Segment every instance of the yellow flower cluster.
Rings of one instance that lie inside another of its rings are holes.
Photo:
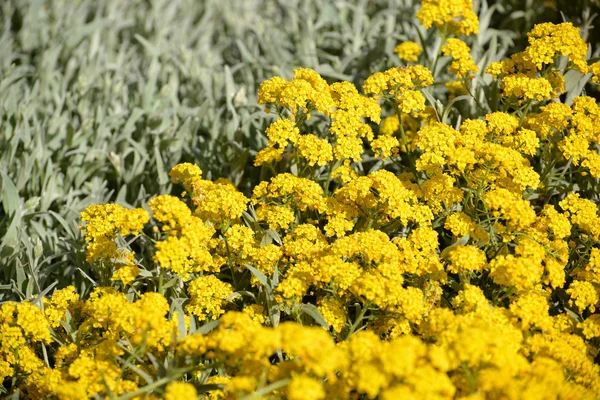
[[[479,33],[478,24],[479,23],[477,15],[473,11],[473,4],[472,0],[422,0],[422,7],[417,13],[417,17],[422,25],[429,29],[433,24],[437,29],[451,33],[455,33],[459,35],[467,35]]]
[[[584,231],[592,236],[594,240],[600,240],[600,217],[598,214],[597,206],[591,201],[586,199],[582,199],[577,193],[570,193],[560,203],[560,207],[566,211],[572,223],[580,228]]]
[[[224,313],[223,306],[233,293],[233,288],[227,283],[221,281],[216,277],[212,275],[198,277],[190,283],[188,289],[191,301],[187,307],[187,311],[197,316],[201,320],[205,320],[209,316],[215,319]]]
[[[195,208],[195,214],[210,223],[219,226],[225,221],[234,220],[240,218],[249,200],[241,193],[239,192],[231,182],[224,180],[218,180],[214,182],[201,179],[202,173],[201,169],[196,165],[188,163],[184,163],[176,166],[171,170],[170,174],[173,183],[179,183],[183,184],[190,196]],[[178,207],[183,207],[182,202]]]
[[[429,86],[433,83],[433,77],[430,70],[420,65],[412,65],[407,67],[396,67],[383,72],[377,72],[366,79],[363,85],[365,93],[375,95],[375,98],[381,98],[385,101],[393,104],[395,115],[389,117],[384,120],[377,138],[371,141],[371,147],[377,156],[385,159],[398,154],[399,150],[405,151],[413,147],[412,140],[421,122],[417,120],[422,117],[426,108],[425,97],[419,89]],[[394,134],[399,133],[400,141]]]
[[[418,57],[423,51],[422,47],[417,43],[410,41],[406,41],[394,47],[394,53],[398,54],[399,58],[407,62],[414,62],[418,61]]]
[[[213,331],[176,336],[176,319],[165,318],[168,308],[164,297],[150,292],[132,304],[119,294],[105,289],[98,290],[84,303],[72,306],[75,317],[95,339],[75,342],[63,331],[55,332],[64,341],[56,353],[56,364],[49,368],[30,348],[50,343],[49,330],[43,335],[44,312],[32,305],[6,303],[1,308],[5,333],[18,318],[35,318],[37,325],[24,323],[10,336],[4,333],[3,344],[20,342],[17,358],[7,357],[5,376],[15,368],[29,375],[21,389],[31,397],[53,395],[62,399],[72,399],[95,395],[122,394],[144,389],[141,382],[132,374],[140,368],[146,369],[146,376],[158,373],[157,367],[143,367],[144,356],[138,356],[127,362],[122,356],[130,350],[118,342],[142,344],[157,356],[166,351],[173,358],[189,366],[188,382],[165,380],[164,395],[165,399],[195,398],[200,390],[211,390],[211,386],[195,386],[205,384],[218,384],[217,389],[209,392],[211,396],[238,398],[271,388],[273,396],[291,398],[349,398],[353,395],[389,399],[408,396],[445,399],[466,396],[476,387],[478,395],[518,398],[523,395],[535,397],[559,393],[567,398],[593,398],[600,388],[600,368],[587,357],[584,343],[564,318],[548,316],[548,301],[542,291],[531,291],[516,298],[508,308],[492,307],[480,288],[466,284],[453,300],[455,311],[439,307],[431,311],[418,330],[423,339],[412,335],[401,335],[382,340],[378,334],[370,330],[356,332],[337,345],[329,334],[321,328],[285,322],[274,328],[265,327],[245,313],[229,312],[222,316]],[[575,374],[576,379],[566,379],[568,374]],[[531,328],[537,332],[524,337]],[[121,367],[128,372],[120,375]]]
[[[260,151],[255,157],[255,165],[271,164],[282,160],[288,145],[296,148],[294,154],[304,159],[309,167],[324,166],[333,159],[342,160],[348,158],[359,162],[362,153],[363,139],[373,140],[372,128],[362,120],[367,117],[378,124],[380,116],[380,108],[375,100],[361,95],[350,82],[341,82],[330,85],[315,71],[306,69],[296,69],[293,79],[289,82],[279,77],[275,77],[263,83],[259,91],[259,104],[265,103],[275,108],[279,118],[267,128],[268,146]],[[330,127],[326,138],[320,138],[314,134],[300,135],[298,127],[304,120],[309,120],[313,112],[317,112],[330,119]],[[333,145],[329,142],[333,140]]]
[[[333,160],[333,156],[332,147],[326,139],[321,139],[314,135],[303,135],[298,140],[298,152],[301,157],[306,160],[308,165],[312,167],[316,165],[320,166],[324,166],[328,163]]]
[[[255,165],[259,166],[266,163],[270,163],[281,160],[284,151],[288,144],[297,144],[299,139],[299,131],[294,122],[288,119],[279,119],[273,123],[267,128],[266,133],[268,140],[269,147],[262,150],[256,157]]]
[[[107,273],[111,275],[111,280],[120,280],[126,285],[130,283],[139,275],[140,271],[134,260],[135,253],[129,249],[118,248],[117,241],[118,236],[139,235],[149,219],[148,212],[140,208],[131,210],[116,204],[91,205],[81,213],[81,221],[86,222],[85,231],[85,239],[87,243],[86,254],[86,262],[91,263],[102,264],[110,269]]]
[[[569,61],[581,72],[587,73],[587,63],[585,60],[588,46],[580,35],[579,29],[571,24],[567,22],[559,24],[545,23],[536,25],[528,34],[529,45],[522,55],[525,62],[534,64],[539,71],[546,65],[554,63],[558,55],[567,57]]]
[[[579,34],[571,24],[535,26],[525,51],[488,67],[499,101],[480,104],[486,93],[470,99],[476,112],[462,114],[451,107],[428,107],[425,100],[446,77],[454,82],[447,87],[470,95],[482,78],[466,42],[448,36],[477,33],[477,19],[468,0],[427,0],[417,14],[423,25],[442,30],[441,54],[453,57],[447,70],[412,64],[376,72],[365,79],[362,93],[350,82],[329,83],[311,69],[297,69],[291,81],[276,76],[261,84],[259,100],[275,118],[266,129],[267,146],[253,157],[261,168],[261,180],[245,195],[227,180],[206,180],[198,166],[186,162],[171,169],[172,182],[186,189],[181,198],[164,193],[149,200],[146,211],[111,204],[91,206],[81,214],[90,274],[102,284],[79,295],[72,286],[55,291],[49,298],[0,305],[0,375],[4,385],[28,398],[76,399],[93,397],[234,399],[256,397],[298,399],[358,398],[495,399],[545,398],[592,399],[600,397],[600,220],[596,179],[600,176],[600,110],[594,98],[579,95],[566,105],[556,96],[564,89],[564,72],[557,57],[566,56],[570,68],[586,71],[587,63]],[[395,49],[405,62],[418,62],[421,46],[406,41]]]
[[[501,85],[505,101],[520,104],[536,101],[537,102],[557,97],[565,91],[564,71],[558,69],[558,61],[562,55],[568,59],[568,68],[574,68],[583,73],[588,73],[588,65],[585,59],[587,51],[587,45],[580,35],[579,30],[570,23],[555,24],[551,23],[543,23],[535,26],[532,31],[528,33],[529,45],[524,51],[513,55],[510,59],[492,63],[487,67],[486,72],[498,79]]]
[[[228,181],[214,181],[202,180],[196,184],[191,198],[195,206],[195,214],[218,227],[221,227],[226,221],[239,219],[246,208],[249,199],[236,189],[234,185]]]
[[[449,68],[451,72],[455,73],[457,78],[473,77],[471,76],[478,71],[478,68],[474,62],[470,54],[470,49],[465,42],[459,39],[449,38],[446,43],[442,48],[442,53],[447,56],[451,56],[453,60]]]
[[[157,242],[154,258],[161,268],[171,269],[184,279],[188,279],[191,273],[197,272],[218,270],[220,266],[214,262],[212,255],[209,251],[211,246],[210,240],[215,233],[215,229],[204,222],[201,218],[194,216],[189,208],[182,200],[170,195],[162,195],[151,200],[149,205],[154,213],[154,219],[162,225],[162,230],[166,235],[165,239]]]
[[[600,142],[600,130],[597,126],[600,122],[600,108],[592,97],[582,96],[574,99],[571,107],[563,104],[553,103],[540,108],[541,112],[530,119],[531,128],[538,132],[540,136],[549,139],[549,134],[558,140],[558,148],[566,159],[570,159],[575,166],[581,165],[595,178],[600,178],[600,156],[596,148]]]
[[[167,300],[158,293],[144,293],[136,302],[130,302],[125,295],[111,288],[97,288],[85,303],[78,301],[72,287],[56,292],[47,302],[45,311],[29,303],[5,303],[0,308],[0,319],[2,326],[2,351],[9,350],[7,354],[2,354],[0,365],[2,377],[27,376],[21,389],[28,398],[44,398],[51,396],[62,399],[72,399],[89,398],[99,394],[119,395],[137,390],[139,381],[132,376],[124,376],[122,372],[125,362],[121,357],[130,351],[132,346],[145,348],[160,353],[173,344],[178,321],[165,319],[169,306]],[[48,347],[55,343],[52,367],[48,362]],[[55,322],[59,319],[64,322],[60,325]],[[141,359],[134,362],[141,366]]]
[[[420,65],[392,68],[383,72],[377,72],[366,79],[363,85],[363,88],[366,94],[382,95],[386,92],[393,96],[395,94],[400,95],[403,91],[430,86],[433,82],[433,78],[430,70]]]
[[[114,240],[120,235],[123,236],[139,234],[149,219],[148,213],[142,209],[135,209],[131,210],[116,204],[99,205],[89,206],[81,215],[81,220],[87,223],[85,231],[85,238],[88,243],[86,254],[86,258],[89,263],[118,257],[117,246]]]
[[[288,173],[282,173],[274,177],[268,182],[263,182],[254,188],[253,195],[253,202],[256,204],[278,201],[282,206],[286,206],[301,211],[305,211],[312,209],[321,212],[326,211],[326,203],[323,197],[323,189],[315,182],[309,179],[298,177]]]
[[[588,67],[588,71],[592,73],[592,79],[591,77],[592,82],[597,83],[599,83],[598,82],[600,78],[600,62],[596,62],[592,64],[591,63]]]
[[[513,99],[520,101],[534,100],[539,101],[552,99],[553,89],[550,83],[547,79],[543,78],[532,77],[526,74],[520,73],[506,75],[502,80],[502,87],[504,96]]]

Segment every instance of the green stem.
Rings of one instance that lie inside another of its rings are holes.
[[[402,114],[398,107],[397,101],[392,101],[389,99],[387,99],[388,103],[393,107],[397,116],[399,123],[400,132],[402,141],[404,145],[409,164],[409,167],[415,178],[418,182],[417,176],[416,165],[411,153],[405,131],[403,126],[402,119]]]
[[[230,248],[227,239],[225,235],[223,234],[222,236],[226,246],[227,255],[228,261],[228,265],[231,272],[233,286],[237,291],[237,283],[235,275],[235,271],[234,264],[232,260]]]
[[[339,166],[338,164],[342,162],[342,160],[338,160],[333,167],[331,161],[328,165],[328,173],[324,188],[324,197],[328,197],[329,193],[329,188],[332,176],[333,170]]]
[[[346,339],[350,338],[356,331],[360,324],[363,320],[365,315],[369,308],[370,304],[369,302],[365,304],[364,304],[362,309],[361,311],[354,322],[351,326],[347,336],[346,335]]]
[[[369,231],[372,227],[374,222],[374,218],[369,218],[367,225],[365,229],[365,231]]]
[[[163,294],[163,273],[164,269],[159,266],[159,282],[158,293]]]
[[[415,162],[412,156],[409,146],[405,131],[403,126],[401,113],[397,106],[396,107],[396,108],[398,115],[400,130],[402,140],[405,147],[406,152],[408,160],[409,160],[409,165],[414,176],[417,178]]]
[[[435,80],[436,72],[436,67],[439,59],[442,52],[442,48],[445,42],[447,37],[446,32],[440,32],[441,34],[440,38],[441,38],[440,44],[432,67],[432,71],[431,71],[434,78]]]
[[[469,383],[470,388],[469,390],[469,394],[474,393],[477,389],[477,377],[466,363],[462,362],[461,366]]]
[[[496,305],[500,302],[507,298],[511,295],[513,294],[514,290],[511,286],[503,295],[502,295],[496,299],[495,305]]]
[[[488,112],[489,111],[485,108],[483,106],[473,93],[471,91],[469,87],[469,83],[467,79],[465,77],[464,84],[464,85],[468,93],[473,99],[478,107],[484,112]]]
[[[520,118],[520,119],[518,127],[521,128],[528,113],[532,102],[531,100],[529,101],[528,101]]]

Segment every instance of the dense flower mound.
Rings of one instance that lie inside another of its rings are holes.
[[[159,195],[135,210],[113,204],[93,205],[81,213],[88,263],[93,264],[98,285],[88,298],[81,298],[74,287],[61,288],[39,302],[5,303],[0,308],[0,374],[6,387],[26,398],[182,398],[393,399],[594,399],[600,397],[600,218],[598,207],[600,168],[600,108],[592,97],[565,98],[565,76],[570,70],[597,81],[598,63],[588,66],[586,43],[571,23],[537,25],[529,34],[529,46],[522,52],[484,66],[473,56],[464,36],[478,33],[478,22],[470,1],[427,0],[416,17],[442,39],[437,50],[426,53],[419,43],[403,42],[394,50],[407,64],[369,75],[360,90],[350,82],[328,82],[312,69],[297,69],[291,81],[276,76],[262,83],[258,100],[274,118],[266,129],[267,145],[253,159],[265,178],[249,193],[241,193],[230,181],[205,179],[198,165],[183,163],[170,171],[177,193]],[[473,96],[475,76],[487,76],[492,102]],[[446,106],[432,103],[430,87],[446,83],[450,100]],[[471,101],[481,115],[462,115],[453,107],[460,101]]]

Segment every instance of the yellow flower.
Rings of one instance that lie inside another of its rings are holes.
[[[572,305],[575,304],[582,313],[588,306],[592,313],[596,310],[596,306],[600,300],[600,295],[597,290],[591,282],[579,281],[574,281],[566,291],[566,292],[572,299],[568,302]]]
[[[275,76],[262,83],[258,92],[258,104],[270,103],[274,103],[278,100],[281,91],[287,82],[286,80],[280,77]]]
[[[463,288],[453,300],[452,304],[463,312],[474,312],[485,313],[489,311],[490,307],[490,304],[480,287],[469,284],[465,284]]]
[[[302,135],[298,140],[298,152],[301,157],[307,161],[309,166],[324,166],[333,159],[332,147],[326,139],[321,139],[314,135],[310,134],[308,135]]]
[[[600,217],[598,217],[597,207],[592,201],[582,198],[576,193],[569,193],[559,204],[562,209],[566,211],[572,223],[593,236],[596,241],[600,237]]]
[[[153,218],[157,221],[163,224],[161,228],[163,232],[169,232],[188,222],[192,217],[192,212],[186,204],[175,196],[167,195],[162,195],[152,199],[148,204],[153,212]]]
[[[480,249],[474,246],[456,246],[448,253],[447,257],[449,261],[448,270],[449,272],[458,273],[474,271],[481,271],[486,263],[486,257],[484,252]]]
[[[380,128],[380,135],[389,136],[393,135],[395,132],[399,131],[400,127],[399,120],[397,115],[392,115],[394,116],[386,117],[382,122]]]
[[[172,178],[172,182],[176,184],[179,183],[183,184],[187,191],[192,191],[194,186],[196,182],[202,178],[202,171],[197,165],[189,163],[183,163],[179,164],[172,168],[169,174]]]
[[[162,229],[167,235],[166,239],[157,242],[154,260],[163,268],[168,268],[180,275],[182,279],[187,280],[192,272],[219,270],[219,265],[213,262],[213,258],[209,251],[210,247],[210,240],[215,233],[215,229],[207,225],[199,218],[192,215],[190,210],[184,202],[173,196],[167,195],[162,195],[151,200],[149,205],[153,212],[156,220],[163,223]]]
[[[419,56],[423,50],[420,45],[414,42],[410,41],[406,41],[394,47],[394,53],[397,53],[400,59],[409,62],[414,62],[418,61]]]
[[[415,144],[424,152],[417,161],[416,165],[418,170],[423,170],[431,174],[438,172],[446,163],[448,158],[454,154],[456,149],[455,143],[458,132],[448,125],[436,122],[421,128],[418,132],[416,137]]]
[[[421,9],[417,13],[417,18],[424,27],[429,28],[433,25],[440,30],[445,28],[459,35],[465,35],[476,34],[479,32],[477,15],[472,11],[472,0],[423,0]]]
[[[200,320],[212,319],[216,319],[226,311],[223,308],[234,291],[233,287],[229,284],[221,281],[216,277],[212,275],[208,275],[197,278],[189,283],[188,289],[191,299],[186,308],[187,311],[192,313],[197,316]]]
[[[543,291],[535,290],[520,295],[517,299],[510,304],[509,308],[514,317],[520,322],[520,326],[523,331],[528,331],[532,326],[542,330],[550,330],[553,322],[549,314],[549,306],[547,296]]]
[[[270,228],[278,231],[288,229],[290,225],[295,221],[296,217],[292,209],[286,206],[268,205],[262,205],[256,209],[256,213],[259,220],[266,221]]]
[[[281,173],[272,178],[270,182],[262,182],[265,184],[255,187],[253,197],[254,201],[263,198],[266,200],[280,200],[287,206],[291,208],[296,208],[301,211],[305,211],[309,208],[316,210],[320,212],[324,212],[326,208],[325,202],[323,198],[323,190],[317,183],[309,179],[297,177],[288,173]]]
[[[100,260],[112,259],[118,256],[116,243],[114,241],[119,233],[123,236],[139,234],[149,219],[148,213],[144,210],[139,208],[131,210],[116,204],[107,204],[105,205],[93,205],[88,207],[81,214],[81,220],[87,224],[80,228],[85,230],[85,239],[88,244],[86,254],[86,260],[91,263]]]
[[[582,329],[584,336],[588,339],[596,338],[600,337],[600,313],[592,315],[584,321],[578,324],[578,327]]]
[[[523,56],[525,60],[534,64],[540,71],[545,64],[553,64],[559,55],[566,56],[573,65],[583,73],[587,73],[587,62],[584,60],[587,52],[587,45],[580,35],[579,29],[569,22],[559,24],[547,23],[537,24],[528,34],[529,45],[524,52]]]
[[[598,83],[600,75],[600,62],[596,62],[594,63],[589,65],[589,70],[592,74],[592,76],[591,81],[594,83]]]
[[[544,78],[531,77],[525,74],[514,74],[503,77],[502,81],[502,96],[512,98],[520,102],[528,100],[537,100],[535,101],[550,100],[552,97],[553,90],[552,86],[548,80]]]
[[[262,324],[265,322],[265,312],[264,307],[261,306],[256,304],[252,304],[244,308],[242,311],[243,312],[249,315],[252,319],[252,320]]]
[[[115,281],[118,280],[122,281],[124,285],[128,285],[136,279],[136,277],[140,274],[141,270],[137,266],[133,265],[128,265],[120,268],[112,275],[111,280]]]
[[[492,210],[499,210],[502,217],[506,219],[509,227],[516,229],[526,228],[535,222],[536,217],[535,212],[531,207],[530,202],[519,198],[521,196],[517,196],[507,189],[499,188],[490,191],[485,196],[485,204]]]
[[[300,135],[299,131],[294,122],[288,119],[276,119],[266,130],[266,134],[269,140],[269,146],[273,147],[278,146],[281,148],[285,148],[289,144],[297,144]]]
[[[63,289],[55,291],[50,299],[44,298],[44,312],[50,324],[53,328],[57,328],[60,324],[60,321],[65,320],[66,312],[71,308],[71,312],[73,311],[73,307],[77,302],[79,298],[79,294],[76,293],[74,286],[69,286]]]
[[[247,208],[247,204],[250,200],[236,189],[234,185],[229,182],[216,181],[214,182],[204,180],[199,182],[197,187],[194,188],[192,199],[196,207],[195,212],[202,219],[219,227],[229,221],[234,221],[240,218],[242,214]]]
[[[446,56],[451,56],[453,61],[450,66],[449,70],[455,73],[458,78],[465,78],[463,77],[471,78],[478,70],[478,69],[470,54],[470,48],[461,39],[449,38],[446,43],[442,48],[442,53]]]
[[[428,86],[433,83],[433,78],[430,70],[425,67],[418,65],[405,67],[396,67],[389,69],[384,72],[378,72],[368,77],[363,84],[363,89],[366,94],[371,94],[380,95],[387,91],[392,96],[401,90],[406,89],[411,89]]]
[[[298,375],[293,377],[291,382],[287,388],[287,398],[291,400],[318,400],[326,398],[325,392],[320,381],[305,375]]]
[[[504,65],[502,62],[492,62],[486,67],[485,72],[486,73],[492,75],[492,77],[497,78],[501,75],[506,74],[507,72],[504,67],[505,63]]]
[[[450,176],[445,174],[439,174],[425,181],[421,186],[424,199],[425,199],[428,205],[435,214],[439,213],[443,210],[451,207],[455,203],[460,203],[462,200],[464,195],[462,190],[454,186],[456,180]]]
[[[350,136],[338,136],[335,145],[333,152],[336,159],[339,160],[350,159],[357,162],[362,160],[361,154],[363,153],[363,143],[361,139],[356,137]]]
[[[256,154],[254,165],[256,166],[260,166],[265,164],[269,164],[281,161],[284,153],[284,149],[282,148],[265,147]]]
[[[407,114],[414,113],[421,111],[425,108],[425,97],[421,92],[412,90],[404,90],[396,97],[396,101],[398,105],[398,109],[402,112]]]
[[[462,237],[472,232],[476,229],[476,225],[474,221],[466,214],[462,212],[458,212],[451,215],[447,217],[444,227],[445,228],[451,231],[453,235],[458,237]]]
[[[396,155],[398,151],[399,143],[398,139],[392,136],[384,135],[378,136],[378,138],[371,142],[371,146],[375,153],[376,157],[380,157],[384,160],[389,157]]]
[[[164,400],[173,400],[192,399],[196,399],[198,396],[196,389],[192,384],[184,382],[172,382],[166,385]]]
[[[544,270],[540,260],[533,257],[516,257],[512,255],[500,255],[490,261],[490,275],[496,283],[508,287],[514,287],[518,290],[528,290],[533,288],[536,284],[540,282]]]
[[[340,300],[332,298],[323,299],[318,301],[318,309],[327,322],[332,328],[335,332],[339,334],[345,326],[347,315],[345,310],[344,305]]]

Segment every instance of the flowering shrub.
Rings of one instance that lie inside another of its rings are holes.
[[[529,45],[522,51],[500,61],[477,60],[467,43],[478,31],[478,20],[469,1],[424,0],[416,18],[438,38],[435,49],[405,41],[394,49],[404,64],[368,76],[360,90],[351,82],[328,82],[312,69],[297,69],[292,80],[274,77],[261,84],[258,101],[273,118],[266,130],[267,146],[254,157],[254,165],[262,169],[264,179],[249,193],[241,193],[230,181],[205,179],[199,166],[185,162],[174,167],[169,174],[179,193],[157,195],[141,208],[130,209],[114,204],[92,205],[80,214],[86,242],[86,261],[92,265],[99,285],[88,298],[80,298],[73,286],[60,289],[38,304],[7,302],[0,307],[0,372],[5,389],[29,398],[194,398],[266,398],[311,399],[340,398],[591,398],[600,397],[600,313],[600,215],[597,208],[600,171],[600,109],[593,97],[566,95],[566,75],[596,81],[600,64],[588,61],[588,47],[573,24],[537,24],[529,34]],[[444,87],[439,99],[433,97],[435,85]]]

